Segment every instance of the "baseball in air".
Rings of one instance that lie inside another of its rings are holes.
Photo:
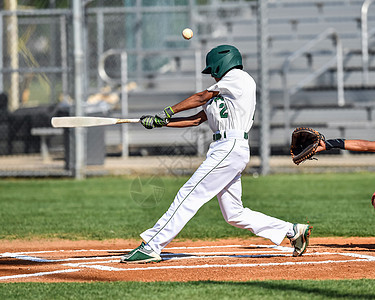
[[[184,39],[188,40],[192,38],[193,36],[193,31],[189,28],[185,28],[182,32],[182,37],[183,35]]]

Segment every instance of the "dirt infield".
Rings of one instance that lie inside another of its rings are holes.
[[[375,237],[370,238],[312,238],[307,253],[302,257],[292,258],[292,249],[286,239],[278,248],[265,239],[258,238],[242,239],[229,239],[217,241],[173,241],[162,254],[163,261],[159,263],[145,264],[123,264],[119,263],[120,256],[137,246],[140,242],[124,240],[98,241],[67,241],[63,240],[45,241],[2,241],[0,247],[0,282],[79,282],[102,281],[176,281],[221,280],[236,281],[282,279],[358,279],[362,278],[375,279]]]

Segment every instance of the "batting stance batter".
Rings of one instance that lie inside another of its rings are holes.
[[[243,71],[242,58],[237,48],[227,45],[221,45],[211,50],[206,57],[206,67],[201,73],[210,74],[217,82],[202,92],[197,93],[153,116],[141,116],[141,122],[145,128],[150,129],[163,126],[172,127],[185,127],[196,126],[207,121],[213,132],[213,141],[209,148],[206,159],[187,182],[179,190],[173,202],[165,214],[158,220],[154,226],[141,234],[143,241],[141,245],[121,258],[121,262],[128,263],[136,263],[157,262],[161,261],[160,253],[176,236],[203,205],[216,195],[223,215],[227,223],[237,227],[249,230],[259,236],[269,239],[278,246],[286,235],[290,240],[294,248],[293,256],[301,256],[305,251],[308,243],[311,227],[303,224],[292,224],[243,207],[241,199],[242,190],[241,185],[241,173],[249,161],[250,155],[248,139],[248,133],[252,127],[256,103],[256,84],[252,77],[247,73]],[[171,117],[177,113],[202,106],[201,112],[189,117]]]

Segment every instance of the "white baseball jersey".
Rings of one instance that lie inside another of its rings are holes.
[[[209,126],[213,132],[228,130],[239,130],[248,133],[252,126],[254,117],[256,102],[256,84],[252,77],[247,73],[239,69],[232,69],[218,82],[207,89],[209,91],[218,91],[219,95],[209,100],[203,107],[208,119]]]

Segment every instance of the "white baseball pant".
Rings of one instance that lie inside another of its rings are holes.
[[[274,243],[278,245],[281,243],[292,224],[243,207],[242,200],[241,173],[244,169],[249,161],[250,156],[248,141],[244,139],[229,139],[220,140],[212,143],[208,152],[206,159],[187,182],[179,190],[173,202],[167,211],[157,222],[153,228],[147,230],[140,235],[145,242],[158,254],[168,245],[203,205],[217,195],[219,203],[224,219],[230,224],[236,227],[247,229],[259,236],[269,239]]]

